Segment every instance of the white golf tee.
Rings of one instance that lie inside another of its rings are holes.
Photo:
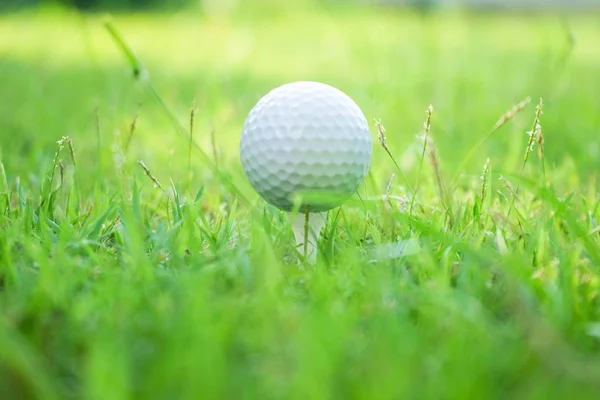
[[[293,231],[297,247],[304,256],[306,261],[311,264],[315,264],[317,257],[317,243],[322,229],[326,221],[326,213],[298,213],[292,222]]]

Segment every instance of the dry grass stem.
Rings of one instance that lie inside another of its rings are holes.
[[[431,125],[431,119],[433,108],[431,104],[426,111],[427,117],[424,123],[424,131],[422,136],[423,146],[421,155],[421,159],[418,173],[417,178],[417,182],[415,192],[418,192],[423,162],[427,150],[427,146],[429,141]]]
[[[211,145],[213,153],[213,159],[216,167],[218,170],[219,166],[218,149],[216,141],[216,132],[215,128],[213,124],[211,124],[210,134],[211,138]]]
[[[496,132],[509,121],[511,120],[529,104],[532,98],[528,97],[516,104],[510,109],[506,111],[494,125],[491,130],[474,145],[469,152],[464,158],[457,170],[453,179],[453,182],[457,182],[456,181],[460,175],[468,161],[472,158],[480,147]]]
[[[168,194],[166,190],[163,187],[158,180],[152,173],[142,160],[138,160],[137,163],[141,166],[145,173],[152,181],[155,185],[157,187],[161,189],[164,193]]]
[[[391,154],[389,148],[387,144],[387,139],[385,133],[386,132],[380,120],[375,120],[375,123],[378,130],[378,138],[380,142],[381,145],[387,153],[391,156]]]
[[[196,109],[196,105],[195,101],[194,101],[190,110],[189,127],[189,135],[188,158],[188,175],[191,171],[191,156],[193,144],[193,136],[195,120],[195,116],[198,110]]]
[[[65,143],[67,143],[70,137],[64,136],[58,141],[57,142],[57,148],[53,159],[53,163],[51,173],[49,184],[49,189],[51,192],[54,179],[55,172],[57,165],[58,167],[60,153],[61,153],[64,148]]]
[[[137,125],[139,114],[135,114],[133,119],[130,125],[129,133],[125,147],[124,152],[127,153],[132,139],[134,135]]]
[[[62,161],[63,160],[59,161],[60,180],[60,186],[62,187],[64,183],[64,165]]]
[[[536,135],[536,137],[538,145],[538,154],[539,158],[543,160],[544,158],[544,148],[543,150],[544,140],[543,133],[540,125],[539,128],[539,129]]]
[[[76,188],[77,194],[79,197],[79,179],[77,170],[77,166],[75,158],[75,151],[72,139],[69,137],[67,140],[67,144],[69,148],[70,155],[72,162],[73,166],[75,169],[74,179],[74,183]]]
[[[504,185],[511,196],[511,200],[509,208],[506,217],[507,222],[511,214],[512,209],[516,207],[515,203],[517,202],[521,203],[521,201],[517,194],[519,187],[518,185],[515,190],[508,180],[501,176],[500,179],[504,184]],[[526,232],[525,231],[522,225],[519,214],[517,210],[517,223],[522,233]]]
[[[505,177],[501,176],[500,179],[506,188],[513,198],[514,199],[519,202],[521,202],[521,201],[517,195],[517,193],[510,183]]]
[[[390,177],[386,188],[386,192],[385,197],[387,204],[389,204],[391,207],[391,198],[390,200],[392,186],[393,184],[393,180],[395,179],[395,175],[393,172]]]
[[[426,121],[424,124],[424,135],[429,136],[431,125],[431,118],[433,110],[433,106],[431,105],[430,104],[426,111],[427,117]]]
[[[541,125],[537,124],[539,128],[536,134],[537,141],[538,145],[538,155],[541,161],[542,168],[542,172],[544,184],[546,183],[545,159],[544,156],[544,138],[542,130]]]
[[[541,134],[540,116],[542,115],[543,105],[543,98],[540,98],[540,102],[536,108],[535,118],[534,119],[531,130],[527,134],[529,135],[529,139],[527,145],[521,168],[521,172],[523,172],[529,157],[529,155],[533,149],[534,145],[535,145],[538,134]],[[514,203],[514,199],[518,199],[515,194],[519,192],[519,184],[513,192],[514,194],[514,198],[509,209],[507,214],[507,218],[509,217],[513,207]],[[545,183],[545,175],[544,177],[544,185]]]
[[[515,189],[512,186],[508,180],[502,176],[499,179],[501,180],[508,191],[511,194],[512,198],[518,202],[520,202],[520,200]]]
[[[98,169],[100,170],[102,162],[101,157],[101,134],[100,119],[100,115],[99,106],[96,106],[95,111],[95,124],[97,140],[97,151]]]
[[[423,140],[423,147],[421,155],[417,177],[417,181],[416,185],[415,192],[411,200],[410,209],[410,213],[412,216],[412,213],[416,199],[416,195],[419,189],[421,173],[427,147],[428,140],[430,132],[431,124],[431,117],[433,110],[432,104],[427,108],[426,113],[427,117],[424,123],[424,132],[422,136]]]
[[[427,117],[424,126],[424,132],[422,136],[423,146],[421,165],[422,167],[423,159],[426,152],[429,156],[430,162],[432,166],[440,198],[446,210],[450,225],[453,226],[453,218],[450,204],[449,204],[445,187],[440,167],[439,160],[434,142],[430,134],[431,130],[431,116],[433,111],[433,107],[431,104],[426,111]],[[418,174],[420,175],[421,166]],[[412,210],[412,203],[411,205],[411,212]],[[414,201],[414,195],[413,197],[413,203]]]
[[[540,116],[542,115],[543,111],[543,98],[540,98],[540,102],[536,108],[536,112],[532,128],[527,134],[529,135],[529,138],[525,153],[521,170],[524,169],[529,157],[530,152],[532,151],[537,139],[538,134],[541,134]]]
[[[438,158],[436,148],[431,137],[423,137],[423,140],[428,142],[427,149],[427,153],[429,156],[436,180],[436,183],[438,187],[439,194],[441,199],[445,202],[446,196],[445,189],[442,177]]]
[[[492,133],[496,131],[505,124],[512,119],[521,111],[531,102],[531,98],[527,96],[527,98],[515,105],[509,110],[504,113],[496,123],[492,129]]]
[[[0,161],[0,174],[1,174],[5,192],[7,200],[7,204],[6,209],[10,215],[11,209],[11,197],[9,188],[8,181],[5,169],[3,162]]]
[[[74,167],[75,166],[76,166],[75,156],[75,152],[73,143],[71,138],[69,137],[67,140],[67,144],[69,148],[71,159]]]
[[[9,188],[8,181],[5,169],[3,162],[0,162],[0,172],[2,176],[2,179],[4,187],[7,193],[9,192]]]
[[[483,203],[485,199],[487,193],[488,183],[488,176],[490,164],[490,158],[486,158],[486,161],[484,165],[481,177],[482,182],[481,193],[481,207],[483,207]]]
[[[406,177],[401,170],[399,165],[392,154],[387,144],[386,131],[384,127],[381,123],[381,121],[376,119],[375,123],[378,130],[378,138],[381,145],[387,153],[391,159],[400,175],[405,183],[409,191],[413,193],[414,198],[414,193]]]

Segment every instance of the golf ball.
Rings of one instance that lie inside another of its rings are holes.
[[[260,99],[250,112],[245,122],[241,136],[240,151],[241,162],[246,175],[253,188],[269,203],[285,211],[291,211],[296,206],[311,212],[323,212],[343,204],[362,184],[370,167],[372,155],[372,141],[367,120],[355,101],[339,90],[326,84],[314,82],[296,82],[283,85],[273,90]]]

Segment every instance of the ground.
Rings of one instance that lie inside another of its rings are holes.
[[[0,191],[0,392],[3,398],[394,398],[597,398],[600,394],[600,258],[599,201],[600,64],[598,14],[477,14],[454,11],[419,13],[408,10],[339,5],[197,10],[177,14],[85,15],[55,9],[0,15]],[[303,263],[285,215],[263,203],[246,181],[239,160],[239,139],[245,117],[256,101],[273,87],[294,80],[318,80],[342,89],[360,105],[372,127],[374,161],[367,182],[346,205],[329,213],[316,266]],[[105,27],[107,20],[134,51],[137,70]],[[425,129],[428,106],[432,105],[429,129]],[[385,132],[386,149],[380,144],[381,124]]]

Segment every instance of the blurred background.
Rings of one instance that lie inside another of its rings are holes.
[[[577,185],[579,180],[597,176],[600,123],[600,50],[599,0],[305,0],[297,1],[269,0],[0,0],[0,142],[3,162],[12,175],[29,176],[33,182],[52,158],[56,141],[65,135],[71,136],[83,161],[79,168],[104,172],[101,178],[107,180],[135,167],[135,160],[143,158],[149,166],[162,166],[156,173],[162,179],[184,180],[191,168],[193,186],[211,176],[197,159],[188,160],[188,140],[177,135],[171,121],[144,82],[134,78],[128,61],[104,27],[106,13],[112,14],[112,21],[146,67],[150,81],[181,126],[188,127],[190,109],[197,109],[194,140],[208,153],[215,152],[224,167],[243,180],[238,157],[239,137],[246,115],[258,99],[273,88],[289,81],[314,80],[325,82],[344,90],[360,105],[377,135],[373,120],[380,119],[387,130],[389,145],[411,180],[418,174],[419,139],[427,106],[434,104],[432,132],[446,175],[464,174],[464,185],[477,184],[484,160],[489,156],[497,173],[518,171],[536,103],[544,96],[545,104],[543,123],[549,167],[574,178],[562,181]],[[487,134],[503,113],[529,96],[532,103],[468,160],[463,159],[478,140]],[[394,168],[380,147],[375,145],[374,179],[383,191]]]
[[[332,3],[356,2],[402,6],[410,6],[423,9],[434,7],[462,6],[478,8],[505,9],[545,8],[564,9],[576,7],[594,7],[599,5],[599,0],[321,0],[325,2]],[[1,0],[0,5],[7,7],[28,7],[44,5],[59,5],[77,8],[83,10],[92,10],[109,9],[113,10],[160,9],[176,9],[180,7],[197,6],[208,3],[218,3],[218,0]],[[230,6],[241,2],[244,0],[225,0],[221,3],[226,3]],[[271,3],[278,2],[271,0]]]

